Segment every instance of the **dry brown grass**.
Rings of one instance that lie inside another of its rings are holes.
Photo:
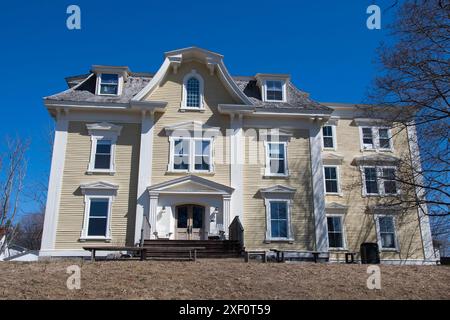
[[[317,264],[307,263],[285,264],[268,263],[264,264],[255,262],[247,264],[239,260],[200,260],[196,262],[116,261],[97,262],[93,263],[79,260],[62,260],[34,263],[4,262],[0,264],[0,299],[450,299],[450,268],[442,266],[381,266],[382,282],[382,290],[370,290],[366,288],[367,266],[357,265]],[[77,263],[81,268],[81,290],[68,290],[66,286],[67,275],[66,267]]]

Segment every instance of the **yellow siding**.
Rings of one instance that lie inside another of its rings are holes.
[[[261,249],[280,248],[296,250],[314,250],[314,226],[311,187],[311,177],[309,143],[309,132],[306,130],[295,130],[287,149],[287,154],[289,169],[289,178],[264,178],[265,157],[264,154],[264,142],[261,140],[257,141],[253,138],[246,138],[245,148],[244,185],[244,211],[245,247],[249,249]],[[280,242],[264,243],[266,227],[266,212],[264,201],[258,194],[258,189],[273,186],[278,184],[298,189],[295,194],[291,213],[291,217],[293,236],[295,240],[293,244]],[[259,151],[259,160],[255,163],[253,155],[256,145]]]
[[[362,180],[359,167],[351,165],[354,158],[363,155],[375,154],[373,151],[367,151],[361,152],[360,141],[360,136],[358,127],[354,125],[352,120],[348,120],[340,119],[336,129],[337,135],[337,149],[334,153],[344,156],[344,161],[340,168],[341,187],[343,192],[342,196],[326,196],[326,201],[339,203],[349,206],[348,212],[345,216],[344,221],[348,248],[349,250],[358,252],[360,244],[364,242],[376,242],[377,239],[376,234],[374,216],[366,210],[368,206],[372,206],[377,204],[382,203],[383,199],[379,197],[362,197]],[[409,211],[398,214],[397,229],[400,245],[400,254],[384,252],[380,257],[388,259],[403,259],[408,258],[423,259],[423,254],[417,210],[409,210]],[[400,134],[394,128],[393,133],[393,138],[394,152],[380,152],[387,154],[394,155],[398,157],[407,158],[409,154],[407,134],[404,129]],[[338,256],[343,260],[343,254]]]
[[[112,244],[133,244],[136,203],[137,185],[140,139],[140,124],[118,124],[123,126],[122,130],[117,142],[115,159],[116,171],[115,175],[103,174],[96,174],[90,175],[86,174],[90,157],[91,141],[86,128],[86,122],[70,122],[69,126],[67,146],[58,223],[55,249],[78,249],[87,243],[78,241],[82,230],[84,215],[84,197],[81,193],[79,186],[82,184],[101,180],[119,185],[117,196],[113,202],[111,226]],[[88,243],[97,243],[95,240]]]
[[[225,142],[226,138],[226,129],[229,128],[229,116],[221,115],[218,111],[218,104],[237,103],[227,91],[216,74],[210,75],[209,71],[203,64],[196,62],[191,62],[182,64],[176,75],[170,71],[161,84],[147,99],[149,100],[164,101],[168,102],[167,110],[164,114],[160,114],[156,116],[154,140],[154,150],[153,163],[152,184],[158,183],[173,179],[184,174],[179,174],[167,173],[167,167],[169,159],[169,140],[164,131],[164,127],[188,121],[199,121],[208,126],[217,127],[221,127],[221,136],[217,137],[214,142],[215,160],[215,173],[212,175],[204,175],[204,177],[213,181],[230,186],[230,172],[229,167],[220,155],[227,152],[229,142]],[[185,75],[193,70],[194,69],[201,75],[204,80],[204,102],[205,108],[204,112],[192,111],[181,112],[180,109],[182,97],[182,82]]]

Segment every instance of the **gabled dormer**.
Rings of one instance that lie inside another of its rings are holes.
[[[255,76],[258,85],[261,91],[262,102],[287,102],[287,84],[290,79],[290,76],[286,74],[263,74],[259,73]]]
[[[122,94],[124,83],[127,79],[129,74],[129,69],[125,66],[106,66],[94,65],[92,67],[92,71],[96,76],[96,95],[119,96]]]

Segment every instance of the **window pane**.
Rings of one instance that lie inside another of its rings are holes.
[[[326,183],[326,192],[331,193],[336,193],[338,192],[337,181],[327,180]]]
[[[97,141],[96,152],[97,154],[101,153],[102,154],[110,154],[111,150],[111,141],[109,140],[99,140]]]
[[[102,74],[101,77],[101,83],[104,84],[118,84],[118,75],[116,74]]]
[[[367,145],[373,145],[372,128],[362,128],[363,136],[363,143]]]
[[[380,148],[389,149],[390,149],[390,145],[389,130],[387,129],[380,129],[378,130],[379,134],[379,142]]]
[[[394,228],[393,219],[392,217],[379,217],[379,222],[380,232],[394,232]]]
[[[189,166],[189,156],[175,156],[174,161],[174,169],[179,170],[188,170]]]
[[[106,234],[107,220],[106,218],[92,218],[89,220],[88,235],[89,236],[105,236]]]
[[[377,174],[376,169],[377,168],[365,168],[364,170],[365,176],[366,192],[369,194],[378,194]]]
[[[91,216],[102,217],[107,217],[109,203],[109,199],[92,199],[90,202],[90,218]]]
[[[97,169],[110,169],[110,162],[111,156],[108,154],[96,154],[95,157],[95,161],[94,168]]]
[[[330,126],[324,126],[322,129],[323,132],[323,136],[326,137],[332,137],[332,127]]]
[[[383,248],[395,248],[395,235],[392,233],[384,233],[382,234],[381,235],[381,244]]]
[[[187,97],[186,105],[189,107],[199,107],[200,105],[200,84],[198,79],[192,77],[188,80],[186,85]]]
[[[269,143],[269,157],[274,158],[284,158],[284,145],[282,144],[273,143]]]
[[[195,170],[208,170],[208,172],[210,168],[209,163],[209,157],[205,156],[195,156]]]
[[[283,160],[270,160],[270,173],[273,174],[285,174],[285,161]]]
[[[335,180],[337,179],[336,168],[334,167],[325,167],[325,179],[330,179]]]
[[[324,137],[323,139],[324,147],[327,148],[334,148],[334,142],[332,137]]]

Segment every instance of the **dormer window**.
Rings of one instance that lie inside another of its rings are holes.
[[[287,102],[287,85],[289,81],[290,76],[286,74],[256,74],[257,85],[258,85],[261,91],[261,97],[264,102]]]
[[[281,81],[268,80],[267,82],[266,80],[266,100],[269,101],[283,101],[283,82]]]
[[[203,79],[200,74],[195,71],[197,70],[192,70],[190,73],[186,74],[183,80],[183,93],[181,105],[181,111],[189,110],[200,111],[204,110],[203,100],[204,92],[204,83]]]
[[[99,78],[100,79],[99,88],[99,94],[104,95],[118,95],[119,91],[119,75],[117,74],[101,74]]]

